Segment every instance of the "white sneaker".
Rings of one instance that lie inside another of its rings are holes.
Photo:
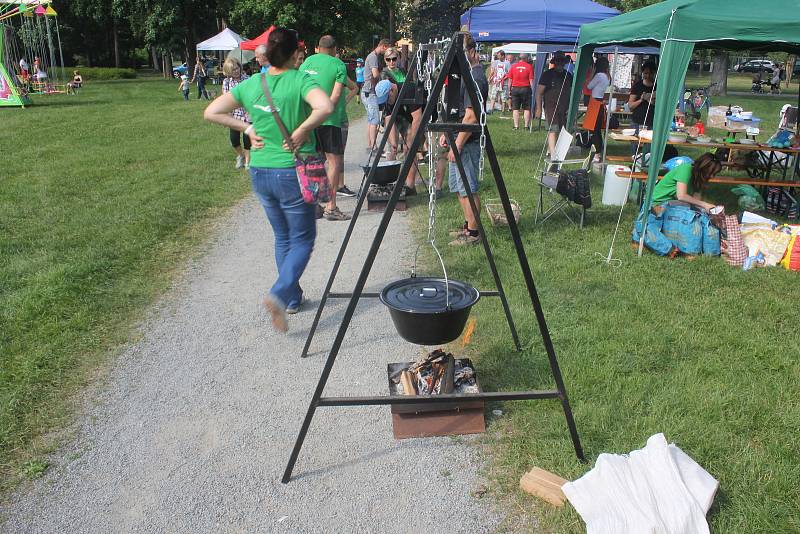
[[[245,162],[245,157],[240,155],[236,157],[236,162],[235,167],[236,169],[240,169],[244,168]]]

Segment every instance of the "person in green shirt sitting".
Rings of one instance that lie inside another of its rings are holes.
[[[253,189],[264,209],[273,230],[278,278],[263,301],[271,316],[273,327],[285,333],[288,329],[287,314],[299,312],[303,299],[303,293],[299,281],[310,259],[316,236],[316,205],[304,202],[295,167],[295,151],[302,157],[318,153],[316,143],[310,134],[334,112],[334,106],[329,97],[310,76],[293,68],[299,55],[297,34],[293,29],[277,28],[270,33],[266,55],[271,66],[264,72],[241,82],[211,103],[204,112],[204,119],[241,132],[250,137],[252,146],[250,168]],[[231,112],[243,106],[251,118],[252,125],[232,116]],[[285,141],[273,114],[273,106],[290,134],[289,142]],[[266,83],[272,98],[272,104],[268,101],[262,86],[262,80]]]
[[[707,210],[713,209],[715,205],[702,200],[701,192],[705,187],[709,179],[721,171],[722,165],[718,158],[713,153],[705,153],[690,164],[686,163],[676,167],[669,172],[659,181],[654,190],[652,203],[655,208],[672,200],[677,200]]]

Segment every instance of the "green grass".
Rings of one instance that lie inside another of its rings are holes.
[[[729,72],[728,79],[728,91],[739,92],[751,92],[753,73],[743,73]],[[704,87],[711,84],[710,73],[705,73],[699,76],[696,71],[688,71],[686,78],[686,85],[690,87]],[[798,83],[796,79],[790,83],[788,89],[785,85],[785,81],[782,81],[782,93],[795,95],[794,103],[796,106],[797,100],[796,96],[798,93]],[[770,74],[763,74],[761,80],[769,81]],[[768,85],[766,89],[768,92]]]
[[[496,481],[504,500],[516,500],[526,512],[535,514],[547,532],[584,532],[583,523],[570,506],[558,510],[517,490],[521,474],[536,465],[573,480],[586,472],[601,452],[624,453],[642,447],[649,436],[661,431],[720,481],[720,490],[709,517],[714,531],[729,533],[800,531],[797,507],[800,497],[800,447],[796,438],[800,428],[800,364],[795,312],[800,295],[799,275],[776,267],[746,272],[728,266],[722,259],[706,257],[670,260],[648,254],[639,259],[628,245],[635,207],[626,206],[613,256],[623,261],[618,269],[601,261],[608,253],[619,209],[601,206],[602,179],[596,178],[588,225],[581,231],[556,218],[539,227],[533,224],[537,188],[533,179],[544,135],[512,132],[510,121],[492,117],[489,123],[510,195],[522,204],[522,237],[560,363],[589,465],[576,461],[559,403],[552,401],[505,403],[503,417],[492,422],[489,435],[494,456],[489,475]],[[515,353],[499,300],[485,297],[472,311],[478,326],[467,353],[474,359],[486,390],[515,390],[553,387],[546,357],[507,228],[489,229],[490,240],[523,341],[523,353]],[[455,249],[446,245],[442,248],[450,275],[488,289],[494,285],[481,247]],[[458,227],[463,219],[453,196],[439,202],[437,235],[440,243],[448,241],[446,231]],[[423,239],[428,211],[419,199],[412,209],[419,239]],[[483,199],[497,196],[490,178],[482,186]],[[764,98],[764,104],[777,117],[778,101]],[[726,191],[711,191],[725,200]],[[513,520],[503,527],[516,531]],[[628,145],[614,147],[625,154]]]
[[[0,481],[0,487],[7,487],[21,475],[38,476],[48,465],[39,458],[58,442],[44,436],[67,422],[73,410],[72,394],[93,377],[120,344],[131,340],[132,326],[147,305],[171,283],[175,269],[208,235],[209,223],[249,192],[249,180],[245,173],[233,170],[234,159],[226,131],[202,121],[203,101],[184,102],[174,81],[152,80],[87,83],[78,96],[38,96],[28,109],[0,109],[0,144],[5,147],[0,182]]]

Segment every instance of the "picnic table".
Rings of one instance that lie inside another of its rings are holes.
[[[774,168],[779,172],[782,180],[786,180],[790,167],[793,167],[790,179],[798,177],[798,165],[800,161],[800,149],[790,148],[777,148],[758,144],[724,143],[674,142],[666,141],[669,145],[703,149],[718,149],[723,148],[732,151],[741,151],[755,153],[760,165],[744,168],[749,176],[754,179],[770,180]],[[616,141],[640,142],[644,144],[650,144],[653,140],[630,135],[626,135],[616,132],[611,132],[608,137]],[[727,164],[731,166],[731,159],[729,155]]]

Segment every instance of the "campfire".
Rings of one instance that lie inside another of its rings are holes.
[[[476,394],[480,391],[477,385],[474,368],[463,360],[457,359],[451,354],[440,349],[436,349],[409,365],[394,372],[391,376],[391,380],[396,386],[396,394],[407,395],[432,395],[452,393],[459,394]]]

